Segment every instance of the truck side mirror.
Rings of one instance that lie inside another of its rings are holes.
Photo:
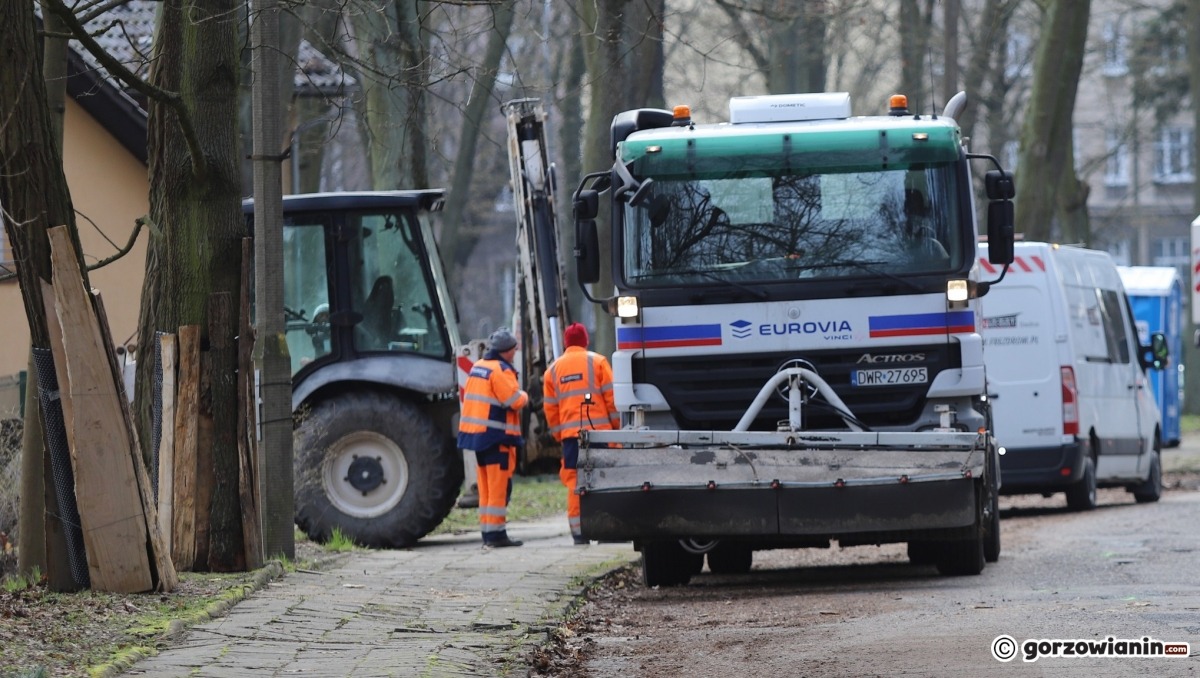
[[[988,257],[990,264],[1003,265],[1011,264],[1014,259],[1014,206],[1010,200],[992,200],[988,205],[987,225],[988,245]]]
[[[1012,200],[1015,196],[1015,181],[1012,173],[1001,170],[992,170],[985,173],[985,186],[987,197],[991,200]]]
[[[598,232],[595,219],[599,210],[599,191],[591,189],[579,189],[574,196],[574,213],[576,233],[574,254],[576,261],[577,277],[580,284],[590,284],[598,281],[600,261]]]

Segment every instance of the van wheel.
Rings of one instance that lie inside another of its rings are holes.
[[[1162,476],[1160,455],[1156,453],[1151,456],[1151,464],[1149,476],[1143,483],[1133,488],[1132,492],[1137,503],[1151,503],[1159,500],[1162,492]]]
[[[1066,490],[1066,496],[1068,508],[1075,511],[1086,511],[1093,510],[1097,504],[1097,488],[1094,460],[1089,457],[1084,461],[1083,477]]]

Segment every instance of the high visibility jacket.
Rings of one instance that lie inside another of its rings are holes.
[[[499,445],[509,445],[518,446],[523,444],[519,411],[528,403],[528,396],[519,386],[515,369],[505,361],[494,357],[491,352],[472,366],[466,385],[460,415],[457,444],[459,448],[477,451],[483,451]]]
[[[571,346],[564,351],[563,355],[552,363],[543,380],[543,405],[549,429],[557,440],[578,437],[580,429],[597,430],[619,429],[619,415],[614,402],[612,370],[607,358],[578,346]],[[590,405],[585,401],[588,394],[592,395]]]

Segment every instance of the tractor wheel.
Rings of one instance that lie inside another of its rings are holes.
[[[409,546],[438,526],[453,507],[463,481],[462,457],[425,411],[401,397],[378,391],[343,393],[315,404],[294,431],[294,467],[296,524],[314,541],[327,542],[335,529],[361,546],[381,548]]]

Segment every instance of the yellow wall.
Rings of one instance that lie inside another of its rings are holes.
[[[148,212],[148,183],[146,166],[129,152],[74,101],[68,100],[64,136],[65,173],[74,206],[85,259],[88,265],[109,257],[126,244],[134,227],[134,220]],[[121,259],[89,274],[92,287],[101,292],[114,341],[123,344],[135,334],[137,324],[148,234],[144,228],[132,251]],[[19,288],[15,279],[0,283],[0,337],[0,384],[6,383],[2,378],[26,369],[29,349],[29,332]],[[0,389],[0,418],[16,399],[15,389]]]

